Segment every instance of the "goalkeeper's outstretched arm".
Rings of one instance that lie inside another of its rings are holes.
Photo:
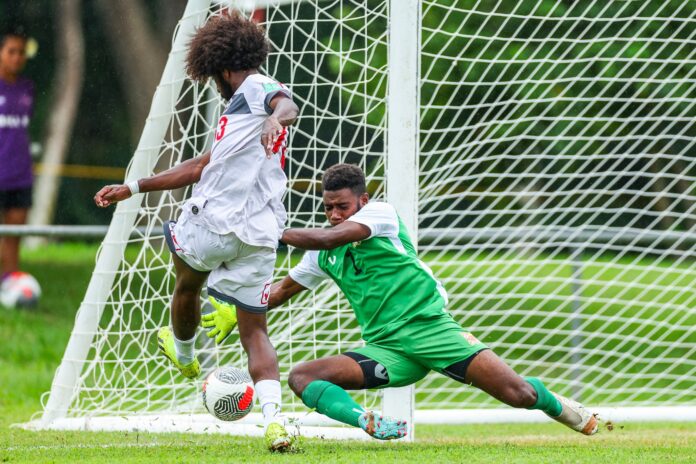
[[[287,229],[282,233],[281,242],[301,249],[310,250],[321,250],[332,249],[349,243],[356,242],[369,238],[371,233],[369,228],[363,224],[347,220],[336,226],[329,228]]]
[[[95,195],[94,200],[97,206],[102,207],[106,207],[114,203],[127,199],[135,193],[177,189],[183,187],[190,185],[199,181],[204,167],[210,162],[210,151],[205,154],[185,161],[161,173],[126,184],[105,186]]]

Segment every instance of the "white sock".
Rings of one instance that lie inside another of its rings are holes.
[[[175,335],[174,337],[175,349],[178,361],[184,364],[188,364],[194,361],[194,354],[195,336],[189,340],[179,340]]]
[[[261,380],[254,385],[263,414],[264,427],[267,427],[270,423],[277,422],[282,422],[280,417],[281,405],[281,386],[279,381],[275,380]]]

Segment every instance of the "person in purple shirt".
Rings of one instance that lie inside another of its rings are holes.
[[[27,59],[26,51],[27,37],[23,32],[15,31],[0,34],[0,220],[6,224],[26,224],[28,211],[32,203],[32,186],[33,182],[32,165],[29,149],[28,125],[32,115],[34,94],[33,85],[29,79],[20,76]],[[19,269],[19,237],[4,237],[0,243],[0,282]]]

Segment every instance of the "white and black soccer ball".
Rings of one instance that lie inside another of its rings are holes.
[[[14,272],[2,280],[0,287],[0,304],[8,308],[27,308],[36,306],[41,295],[41,289],[39,284],[35,278],[28,273],[20,272]]]
[[[253,409],[255,394],[252,380],[248,372],[232,367],[220,367],[207,376],[202,386],[203,403],[208,411],[217,418],[224,421],[235,421],[244,417]]]

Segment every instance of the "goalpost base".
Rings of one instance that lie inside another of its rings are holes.
[[[49,430],[80,431],[122,431],[160,433],[174,432],[183,433],[216,433],[232,435],[263,436],[261,413],[252,413],[240,421],[232,422],[221,421],[208,414],[169,414],[113,417],[107,416],[75,418],[64,418],[47,421],[38,419],[18,426],[24,429],[34,431]],[[471,409],[467,410],[415,410],[415,423],[419,425],[428,424],[452,425],[463,424],[508,423],[534,423],[551,422],[542,412],[516,409]],[[696,406],[670,407],[605,407],[593,408],[603,421],[622,422],[689,421],[696,421]],[[300,416],[289,415],[288,427],[293,434],[295,426],[302,436],[315,438],[332,439],[367,440],[371,438],[360,429],[345,426],[322,415],[313,412]]]

